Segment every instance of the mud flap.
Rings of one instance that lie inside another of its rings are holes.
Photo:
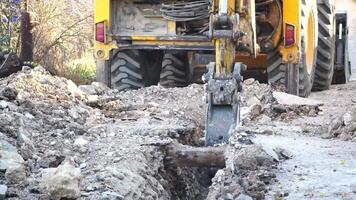
[[[111,87],[110,74],[109,66],[108,63],[109,61],[102,60],[98,60],[97,62],[96,60],[96,81],[99,82],[103,83],[109,87]]]
[[[285,66],[287,67],[286,74],[286,88],[288,92],[289,93],[294,95],[299,96],[299,68],[298,64],[290,64],[290,63]]]

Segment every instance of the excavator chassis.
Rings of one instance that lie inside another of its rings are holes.
[[[307,1],[291,0],[182,0],[95,0],[95,56],[97,60],[98,81],[105,83],[111,87],[122,90],[134,89],[157,84],[167,87],[186,86],[192,78],[191,72],[198,68],[204,68],[208,72],[204,76],[206,101],[208,105],[206,128],[206,146],[227,142],[232,130],[239,125],[239,108],[242,77],[245,68],[249,71],[257,70],[264,74],[269,83],[275,85],[284,85],[289,93],[305,97],[309,95],[313,87],[318,55],[319,41],[325,37],[331,40],[333,36],[320,35],[319,27],[325,27],[318,24],[319,18],[318,7],[326,11],[324,16],[334,16],[333,0],[313,0]],[[329,32],[333,32],[331,25]],[[331,47],[329,54],[333,53]]]

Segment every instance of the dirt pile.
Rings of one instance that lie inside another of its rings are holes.
[[[279,147],[273,149],[268,146],[256,143],[254,140],[255,136],[251,134],[248,134],[241,129],[236,131],[230,139],[229,144],[225,153],[226,167],[218,171],[212,181],[207,199],[233,199],[250,200],[254,199],[261,200],[265,199],[268,192],[268,186],[271,184],[276,182],[276,176],[274,172],[277,168],[278,163],[291,158],[294,156],[287,150]]]
[[[244,123],[247,126],[252,123],[256,123],[256,121],[262,121],[262,123],[269,122],[273,120],[286,121],[290,121],[294,119],[298,118],[302,116],[317,116],[320,111],[320,106],[323,105],[319,102],[287,94],[274,89],[269,85],[260,83],[253,79],[249,79],[244,81],[243,87],[244,89],[242,96],[242,111],[242,115]]]
[[[14,199],[31,199],[48,198],[54,194],[58,199],[66,188],[55,188],[52,181],[71,181],[68,175],[63,175],[62,179],[51,180],[45,178],[47,169],[60,170],[64,160],[73,160],[73,168],[61,171],[78,174],[76,169],[80,169],[79,196],[86,199],[121,199],[119,198],[138,199],[144,197],[148,199],[165,199],[175,196],[200,196],[202,187],[194,178],[194,174],[200,175],[197,170],[189,169],[180,169],[180,174],[187,174],[178,180],[172,173],[179,173],[163,166],[163,156],[157,147],[145,144],[157,143],[165,139],[174,138],[186,143],[199,143],[193,138],[200,138],[201,134],[200,128],[204,107],[201,100],[202,87],[193,85],[185,89],[175,89],[169,90],[158,87],[154,87],[132,92],[102,91],[100,97],[95,93],[89,94],[81,90],[71,81],[61,78],[52,76],[42,68],[20,72],[4,79],[0,79],[0,140],[3,144],[0,152],[1,156],[0,160],[2,177],[9,177],[10,173],[13,180],[7,178],[0,178],[0,184],[7,186],[6,197]],[[73,191],[72,195],[77,196],[77,191]]]

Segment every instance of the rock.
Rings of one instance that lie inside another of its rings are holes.
[[[290,159],[294,156],[293,155],[290,151],[283,148],[278,147],[274,149],[274,153],[275,151],[278,156],[280,160],[285,160]]]
[[[254,119],[261,115],[262,111],[262,106],[258,104],[255,104],[251,106],[249,110],[250,110],[249,114],[251,119]]]
[[[124,198],[125,197],[115,192],[108,191],[104,191],[106,192],[103,192],[101,196],[101,200],[123,200]]]
[[[53,168],[57,167],[65,160],[65,156],[60,153],[62,152],[49,150],[38,160],[38,164],[43,168],[49,168],[47,167]]]
[[[5,100],[0,100],[0,109],[3,109],[8,108],[8,102],[4,101]]]
[[[0,96],[6,97],[7,99],[11,100],[15,100],[18,94],[18,91],[15,89],[8,87],[6,87],[0,91]]]
[[[270,166],[274,164],[275,163],[275,159],[271,156],[266,153],[263,149],[262,146],[256,145],[250,145],[246,147],[238,150],[236,156],[234,156],[234,169],[241,170],[257,170],[258,166]]]
[[[252,85],[255,81],[255,79],[251,78],[248,79],[243,82],[243,83],[247,85]]]
[[[12,145],[5,141],[0,141],[0,170],[5,172],[5,177],[7,181],[8,182],[12,184],[13,184],[19,183],[25,180],[26,176],[24,161],[22,157],[17,153],[17,149]]]
[[[353,121],[353,116],[349,113],[347,113],[343,115],[343,122],[345,126],[349,126]]]
[[[253,200],[253,198],[244,194],[240,194],[236,199],[237,200]]]
[[[6,185],[0,185],[0,200],[2,200],[6,198],[6,195],[8,188]]]
[[[19,128],[17,140],[18,140],[18,145],[20,146],[20,150],[21,154],[25,161],[26,160],[31,159],[35,150],[34,144],[33,143],[29,136],[30,135],[22,126]]]
[[[341,118],[336,118],[334,119],[333,119],[328,127],[327,132],[322,135],[321,137],[324,139],[329,139],[333,138],[339,134],[338,132],[339,132],[343,124],[343,122]]]
[[[272,108],[273,111],[277,113],[286,113],[287,112],[287,108],[283,105],[279,104],[275,105],[273,105]]]
[[[344,141],[348,141],[352,140],[352,136],[350,134],[346,133],[342,133],[340,136],[340,140]]]
[[[55,168],[44,169],[42,173],[42,179],[40,184],[42,189],[49,195],[53,198],[62,199],[60,198],[75,199],[80,197],[80,192],[79,185],[81,177],[81,169],[77,168],[69,161],[64,161],[59,167]]]
[[[90,85],[80,85],[78,88],[83,92],[88,95],[96,95],[97,93],[97,92],[94,86]]]
[[[350,133],[352,133],[356,131],[356,122],[351,123],[348,127],[347,125],[347,131]]]
[[[88,141],[84,139],[81,137],[80,137],[75,140],[73,145],[76,146],[84,146],[88,144]]]
[[[273,96],[276,100],[278,104],[292,106],[320,106],[324,104],[318,101],[306,98],[304,98],[289,94],[281,92],[273,92]]]
[[[100,95],[104,93],[109,90],[109,86],[108,88],[104,83],[98,82],[93,82],[91,85],[94,87],[97,93],[98,94]]]
[[[11,167],[8,168],[5,173],[5,178],[8,183],[13,184],[17,184],[23,182],[26,178],[26,173],[24,165],[22,164],[23,165],[18,165]]]

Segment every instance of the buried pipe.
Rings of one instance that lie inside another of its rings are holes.
[[[165,162],[168,165],[174,165],[180,167],[216,167],[221,168],[225,167],[225,153],[226,147],[195,147],[174,143],[172,143],[165,146],[164,149],[166,153]]]

